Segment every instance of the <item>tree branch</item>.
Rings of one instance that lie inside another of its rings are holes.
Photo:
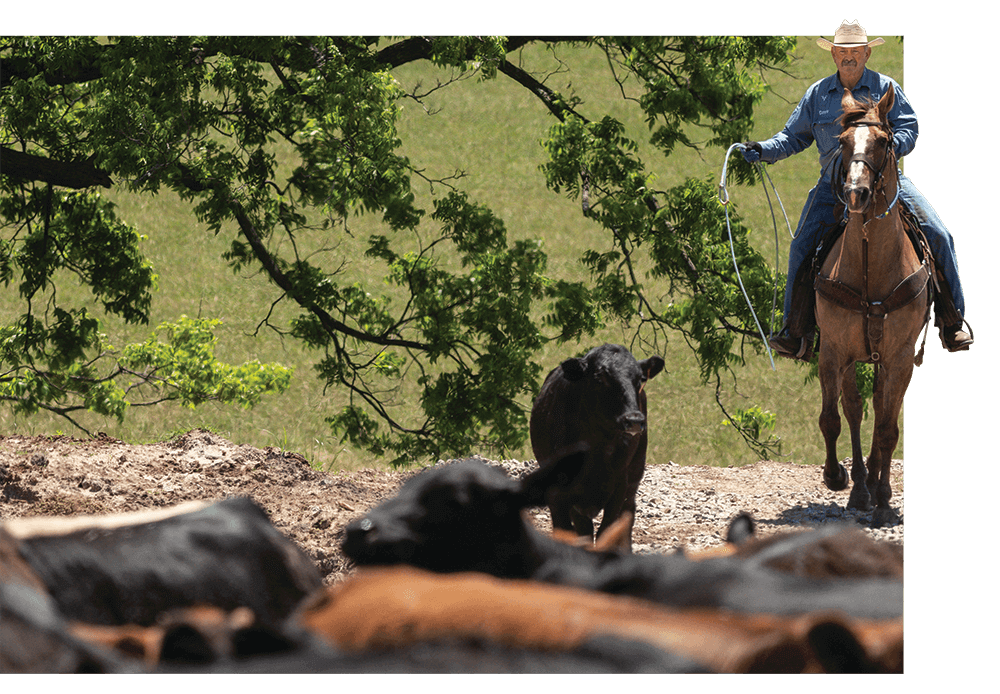
[[[94,166],[92,157],[82,162],[64,162],[24,153],[5,147],[0,147],[0,173],[5,176],[18,179],[44,182],[52,185],[76,189],[88,188],[94,186],[110,188],[113,182],[108,173]]]
[[[337,320],[321,307],[314,304],[306,303],[296,294],[292,283],[278,265],[265,246],[254,224],[242,209],[234,206],[233,212],[242,232],[249,242],[258,260],[273,282],[301,306],[315,315],[327,331],[343,334],[363,342],[385,346],[405,347],[425,351],[431,350],[430,346],[415,341],[389,338],[382,335],[375,335],[357,330]]]
[[[562,102],[558,95],[524,70],[514,65],[509,61],[505,61],[498,66],[498,70],[529,90],[543,102],[548,110],[561,121],[565,121],[567,114],[575,115],[585,122],[589,122],[588,120]]]
[[[413,37],[393,44],[379,51],[375,56],[377,62],[391,68],[419,60],[428,60],[432,57],[431,50],[432,41],[430,37]],[[508,53],[517,50],[530,43],[537,41],[553,43],[560,42],[569,42],[586,40],[586,37],[534,36],[517,36],[508,38],[506,48]],[[472,58],[474,54],[470,49],[468,57]]]
[[[23,57],[3,58],[3,69],[0,73],[0,91],[6,90],[16,79],[26,81],[42,74],[48,86],[55,86],[85,82],[97,79],[102,76],[99,64],[99,59],[106,50],[105,46],[94,46],[87,51],[87,56],[71,64],[62,65],[57,69],[52,69],[38,61]]]

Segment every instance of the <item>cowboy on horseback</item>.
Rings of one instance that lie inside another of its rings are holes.
[[[896,80],[865,67],[873,47],[885,43],[882,37],[869,41],[863,28],[856,22],[844,21],[836,33],[833,42],[823,38],[816,39],[819,46],[830,51],[838,72],[811,85],[790,117],[783,130],[768,140],[744,143],[743,155],[746,161],[773,163],[804,150],[815,140],[820,155],[821,177],[807,198],[790,251],[784,306],[785,326],[769,340],[771,347],[783,356],[808,359],[813,335],[812,310],[814,299],[810,260],[828,231],[842,225],[838,196],[834,187],[840,143],[841,98],[846,87],[857,98],[879,99],[893,86],[895,100],[889,115],[896,155],[899,159],[913,150],[918,133],[917,117]],[[950,351],[968,350],[974,339],[964,328],[964,302],[952,236],[930,204],[905,176],[900,173],[900,200],[905,211],[915,217],[930,246],[938,273],[935,301],[936,324],[940,327],[942,343]]]

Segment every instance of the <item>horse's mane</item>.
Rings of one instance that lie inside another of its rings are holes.
[[[855,101],[855,106],[844,111],[838,120],[844,130],[854,122],[861,119],[870,111],[877,106],[878,101],[870,97],[866,97]]]

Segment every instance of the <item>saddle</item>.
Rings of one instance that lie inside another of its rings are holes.
[[[909,304],[929,285],[931,297],[940,291],[940,284],[936,275],[933,257],[928,243],[915,218],[903,207],[901,214],[905,230],[921,262],[920,268],[904,280],[884,299],[874,302],[849,286],[821,274],[820,270],[835,242],[846,230],[846,222],[830,227],[824,235],[820,244],[810,258],[806,259],[796,278],[792,298],[791,315],[788,326],[790,334],[805,336],[808,344],[807,353],[803,358],[810,359],[815,349],[815,293],[848,310],[865,316],[865,334],[868,363],[877,363],[880,357],[879,346],[883,335],[885,316]],[[927,319],[929,319],[932,300],[928,300]]]

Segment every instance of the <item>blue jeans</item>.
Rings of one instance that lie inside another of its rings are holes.
[[[815,250],[828,227],[843,221],[835,216],[834,209],[838,203],[828,180],[821,179],[810,192],[805,203],[796,233],[789,250],[789,262],[784,303],[784,314],[786,321],[791,309],[791,297],[794,280],[805,258]],[[907,177],[900,175],[900,201],[917,219],[928,241],[936,263],[950,289],[958,313],[964,316],[965,307],[958,269],[953,238],[933,208]]]

